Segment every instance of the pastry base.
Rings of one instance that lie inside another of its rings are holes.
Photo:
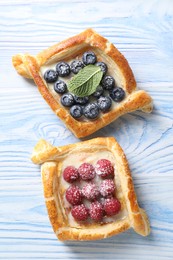
[[[106,138],[97,138],[86,141],[68,145],[61,147],[55,147],[44,140],[40,140],[34,148],[31,159],[35,164],[41,164],[41,171],[44,190],[44,195],[48,213],[53,229],[59,240],[94,240],[106,238],[120,233],[130,228],[133,228],[135,232],[143,236],[147,236],[150,232],[149,222],[145,211],[138,206],[137,198],[135,192],[131,175],[127,160],[122,149],[113,137],[108,137]],[[125,206],[127,213],[123,218],[109,223],[93,223],[90,225],[82,223],[76,227],[70,223],[64,208],[61,194],[61,190],[65,187],[60,187],[60,178],[62,178],[62,166],[63,160],[73,153],[80,152],[88,152],[93,153],[104,149],[112,153],[115,159],[116,173],[120,181],[121,190],[123,195],[123,203]]]
[[[34,56],[27,54],[22,55],[20,54],[15,55],[12,60],[16,70],[21,76],[32,79],[34,80],[42,96],[55,113],[75,135],[76,137],[81,138],[89,135],[109,124],[122,115],[137,110],[141,110],[145,112],[151,112],[152,108],[152,99],[144,90],[137,90],[136,83],[133,73],[125,57],[119,52],[115,46],[106,39],[91,29],[88,29],[83,32],[66,40],[54,45]],[[45,81],[41,72],[42,66],[48,65],[59,61],[71,59],[90,49],[92,49],[96,54],[102,56],[102,61],[106,60],[106,62],[109,66],[117,84],[125,90],[126,94],[126,98],[111,109],[110,112],[103,114],[97,119],[93,121],[89,120],[81,121],[76,120],[70,115],[69,110],[62,106],[49,89]]]

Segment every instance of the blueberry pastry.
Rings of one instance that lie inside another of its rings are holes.
[[[61,147],[55,147],[44,140],[40,140],[34,148],[32,156],[32,161],[37,164],[41,164],[41,171],[44,190],[44,195],[48,213],[54,231],[60,240],[96,240],[106,238],[123,232],[132,227],[136,233],[146,237],[150,232],[149,222],[145,211],[138,206],[137,198],[135,193],[131,175],[126,158],[121,148],[114,138],[109,137],[107,138],[97,138],[82,142]]]
[[[41,52],[34,56],[28,54],[22,55],[18,54],[13,57],[13,64],[18,73],[23,76],[34,80],[41,94],[46,101],[55,113],[77,137],[81,138],[89,135],[101,128],[107,125],[122,115],[139,109],[145,112],[151,112],[152,108],[152,99],[145,91],[137,89],[135,79],[132,71],[125,57],[119,52],[115,46],[106,39],[91,29],[88,29],[77,35],[59,43]]]

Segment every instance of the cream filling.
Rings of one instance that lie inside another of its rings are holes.
[[[106,149],[101,151],[96,151],[92,153],[91,152],[87,152],[75,151],[77,152],[72,151],[66,158],[65,157],[62,163],[62,171],[61,171],[59,183],[60,187],[63,187],[63,190],[66,190],[71,185],[65,181],[62,176],[62,173],[64,169],[68,166],[73,166],[77,168],[83,163],[85,162],[90,163],[94,166],[95,166],[98,160],[103,158],[109,160],[112,164],[114,168],[115,173],[114,182],[115,180],[116,190],[116,197],[121,200],[123,200],[123,195],[121,187],[120,180],[118,176],[118,173],[116,168],[115,159],[112,153]],[[122,210],[116,215],[111,217],[104,217],[102,223],[106,223],[115,222],[116,220],[120,220],[125,219],[128,215],[127,210],[125,207],[124,202]],[[81,224],[75,221],[70,212],[67,216],[70,226],[77,227],[81,225]],[[63,202],[64,208],[66,212],[69,212],[70,205],[65,198],[65,196],[63,196]],[[92,182],[99,186],[102,180],[97,174],[96,176]],[[78,182],[76,182],[76,186],[77,185],[81,188],[88,182],[82,181]],[[83,200],[83,202],[88,208],[90,204],[91,203],[87,200]],[[90,220],[86,221],[89,223],[93,223],[94,222]]]
[[[107,55],[102,51],[97,48],[92,48],[92,47],[88,49],[91,50],[96,54],[97,58],[98,61],[102,61],[106,63],[108,70],[107,75],[110,75],[115,79],[116,85],[124,89],[125,91],[125,80],[119,68],[113,60]],[[49,60],[47,63],[42,66],[41,66],[40,70],[43,80],[44,78],[44,74],[48,69],[52,69],[55,70],[57,62],[63,61],[67,62],[69,65],[73,60],[78,59],[82,60],[81,59],[82,55],[86,50],[81,50],[80,55],[77,55],[73,58],[69,58],[69,54],[60,55],[57,54],[54,58]],[[53,84],[47,83],[45,82],[46,85],[50,92],[58,103],[60,100],[61,95],[60,95],[54,91],[54,82]],[[75,75],[72,73],[67,77],[58,77],[58,80],[62,80],[63,81],[68,85],[68,81]],[[112,105],[111,110],[115,109],[118,105],[118,103],[117,103],[112,100]],[[80,120],[84,121],[88,121],[89,120],[84,117],[83,116]],[[128,95],[126,91],[126,99]],[[102,114],[103,113],[100,113],[100,118]],[[71,55],[74,55],[72,51]],[[68,108],[62,107],[64,108],[68,110]]]

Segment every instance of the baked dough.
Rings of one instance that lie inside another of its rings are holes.
[[[136,89],[136,82],[133,73],[125,57],[119,52],[115,46],[106,39],[91,29],[88,29],[77,35],[59,43],[41,52],[37,56],[32,56],[28,54],[17,54],[12,59],[13,64],[18,73],[24,77],[29,78],[34,80],[41,94],[46,101],[55,113],[77,137],[81,138],[89,135],[101,128],[107,125],[122,115],[139,109],[145,112],[151,112],[152,108],[152,99],[145,91]],[[117,85],[125,90],[126,94],[126,98],[121,102],[110,110],[110,112],[103,114],[97,119],[93,121],[85,120],[87,121],[80,121],[76,120],[70,115],[69,110],[62,106],[59,101],[59,96],[55,92],[50,90],[41,73],[43,67],[61,61],[67,61],[76,57],[87,50],[93,50],[98,57],[108,65],[110,75],[114,77]]]
[[[117,142],[113,137],[108,137],[106,138],[97,138],[60,147],[55,147],[44,140],[40,140],[36,145],[33,151],[31,159],[35,164],[41,164],[41,171],[44,190],[44,196],[50,220],[54,231],[60,240],[94,240],[106,238],[120,233],[130,228],[132,228],[139,234],[146,237],[150,232],[149,222],[145,211],[138,206],[137,198],[135,193],[132,179],[127,160],[123,151]],[[76,167],[76,162],[80,159],[78,155],[84,153],[90,153],[90,156],[94,156],[94,154],[101,151],[105,153],[111,153],[115,161],[116,172],[115,175],[114,180],[117,184],[117,178],[119,181],[118,195],[120,195],[124,210],[126,213],[114,221],[100,224],[99,223],[83,224],[71,222],[66,213],[63,202],[63,196],[62,194],[65,189],[62,179],[62,175],[63,165],[70,156],[73,156],[72,165]],[[77,158],[74,160],[75,154]]]

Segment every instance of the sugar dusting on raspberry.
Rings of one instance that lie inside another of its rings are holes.
[[[71,211],[72,216],[73,216],[76,221],[83,221],[87,220],[88,216],[89,218],[89,214],[88,210],[84,204],[82,204],[80,205],[74,206]]]
[[[78,169],[73,166],[68,166],[64,169],[63,174],[64,180],[71,184],[66,191],[65,196],[66,200],[71,204],[71,207],[68,206],[71,212],[71,216],[77,221],[92,221],[96,222],[105,223],[106,221],[110,222],[110,218],[118,213],[121,209],[121,204],[118,199],[115,198],[115,194],[116,188],[115,183],[113,179],[114,175],[114,168],[110,160],[105,159],[101,159],[97,161],[95,168],[91,163],[82,163]],[[74,186],[74,181],[76,181]]]
[[[87,163],[83,163],[78,169],[79,174],[82,180],[90,180],[94,178],[96,173],[95,174],[95,170],[94,168],[91,164]]]
[[[101,159],[99,160],[98,160],[96,165],[95,168],[96,173],[103,178],[113,178],[114,174],[114,169],[110,161],[106,159]]]
[[[107,180],[103,180],[100,186],[100,192],[103,197],[106,197],[110,195],[114,195],[113,194],[115,191],[115,186],[114,181],[110,179],[105,179]]]
[[[85,198],[92,201],[93,200],[97,199],[100,193],[97,186],[93,183],[87,183],[82,189],[82,193]]]
[[[112,216],[118,214],[121,209],[121,204],[119,200],[115,198],[107,198],[109,199],[105,199],[104,204],[104,209],[105,211],[107,216]]]
[[[92,202],[90,206],[90,209],[89,210],[91,219],[97,222],[98,222],[102,221],[104,214],[104,212],[103,207],[101,203],[97,201],[93,202]]]
[[[82,200],[82,195],[81,191],[78,186],[72,185],[66,190],[66,194],[65,195],[68,202],[72,205],[76,205],[81,204]]]
[[[64,180],[68,182],[68,183],[72,183],[78,179],[79,178],[79,174],[77,169],[73,166],[69,166],[65,168],[63,172],[63,176]]]

